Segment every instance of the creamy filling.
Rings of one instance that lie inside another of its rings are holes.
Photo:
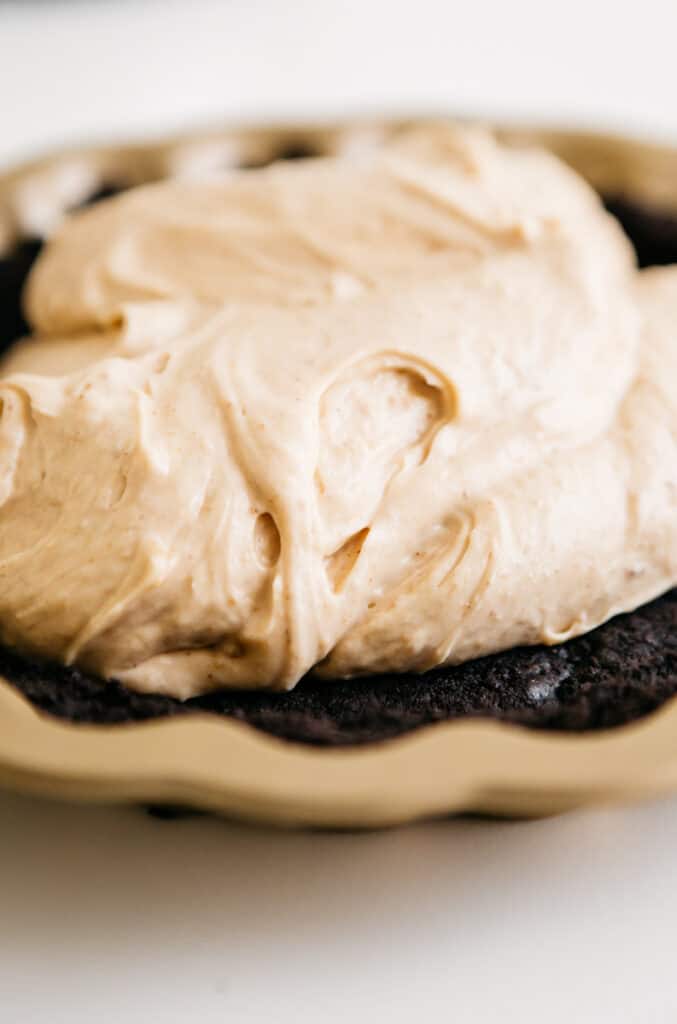
[[[330,676],[421,670],[519,645],[562,641],[654,597],[677,582],[677,270],[636,272],[628,242],[588,187],[554,158],[540,151],[503,148],[476,130],[437,126],[407,133],[374,154],[279,165],[199,183],[168,183],[136,189],[71,217],[49,243],[30,276],[24,303],[34,335],[15,346],[0,369],[0,633],[2,641],[118,678],[135,689],[187,697],[221,686],[289,688],[311,668]]]

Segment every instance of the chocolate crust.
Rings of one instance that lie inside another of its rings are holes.
[[[677,263],[677,216],[660,208],[637,204],[621,194],[604,197],[604,206],[621,224],[633,244],[637,257],[638,264],[641,268],[666,265]]]
[[[332,681],[306,678],[289,694],[223,690],[183,703],[168,697],[138,694],[120,684],[0,647],[0,673],[42,711],[70,721],[110,724],[201,712],[230,716],[286,740],[322,746],[361,744],[387,739],[429,724],[461,717],[491,718],[547,730],[584,731],[614,727],[648,714],[677,693],[677,589],[633,612],[610,621],[587,635],[552,648],[517,649],[479,659],[454,668],[437,669],[420,676],[405,674]],[[640,266],[677,262],[677,216],[641,206],[620,196],[607,197],[605,206],[618,218],[634,244]],[[23,283],[41,247],[40,239],[27,239],[0,261],[0,352],[26,331],[20,300]]]
[[[0,673],[43,711],[71,721],[110,724],[209,711],[238,719],[283,739],[323,746],[358,744],[387,739],[422,726],[461,717],[487,717],[548,730],[586,731],[618,725],[648,714],[677,692],[677,589],[668,594],[630,614],[616,618],[588,634],[556,647],[521,648],[479,659],[454,668],[437,669],[420,676],[406,674],[333,681],[305,677],[292,692],[283,694],[223,690],[182,703],[171,698],[136,694],[115,681],[106,681],[74,669],[40,661],[0,647]]]

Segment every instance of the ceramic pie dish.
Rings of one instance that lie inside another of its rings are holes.
[[[431,815],[470,811],[525,815],[547,813],[602,800],[616,800],[671,790],[676,767],[677,710],[672,699],[651,714],[627,725],[580,733],[547,732],[502,722],[463,718],[422,726],[392,738],[331,748],[282,739],[227,716],[201,713],[120,724],[62,721],[25,698],[9,680],[0,680],[0,783],[22,789],[76,798],[192,805],[253,820],[331,826],[379,826]],[[226,166],[255,167],[269,162],[373,146],[404,126],[400,123],[237,129],[146,145],[63,152],[0,177],[0,250],[28,253],[58,223],[65,210],[106,192],[165,177],[194,175]],[[636,206],[668,215],[677,208],[677,154],[669,149],[606,136],[510,128],[501,130],[506,137],[539,141],[559,153],[630,219]],[[654,217],[654,244],[661,243],[661,217]]]

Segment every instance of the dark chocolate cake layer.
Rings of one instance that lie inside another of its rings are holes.
[[[331,681],[306,677],[288,694],[222,691],[182,703],[171,698],[136,694],[117,683],[89,676],[78,670],[37,661],[0,647],[0,673],[17,686],[36,706],[59,717],[82,722],[115,723],[204,710],[237,718],[282,738],[319,745],[342,745],[382,740],[427,724],[465,716],[489,717],[540,728],[579,731],[615,726],[651,712],[677,691],[677,590],[584,636],[555,647],[521,648],[476,660],[454,668],[437,669],[420,676],[405,674]]]
[[[234,717],[284,739],[319,745],[346,745],[386,739],[427,724],[462,717],[488,717],[551,730],[585,731],[618,725],[650,713],[677,692],[677,590],[586,635],[553,648],[516,649],[451,668],[438,669],[421,676],[405,674],[332,681],[305,678],[290,694],[221,691],[183,703],[170,698],[137,694],[114,681],[105,681],[73,669],[32,659],[0,646],[0,672],[42,711],[73,721],[108,724],[203,711]],[[607,208],[618,217],[635,246],[640,266],[677,262],[677,217],[657,210],[650,210],[617,196],[606,199]],[[26,330],[20,303],[21,287],[40,248],[39,239],[22,241],[9,256],[0,259],[0,351]]]

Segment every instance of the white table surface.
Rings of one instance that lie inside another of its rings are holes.
[[[161,823],[136,810],[72,806],[0,793],[0,1023],[119,1024],[138,1021],[197,1022],[471,1021],[653,1024],[677,1020],[674,944],[677,916],[677,799],[632,808],[580,813],[532,823],[448,822],[365,835],[276,833],[200,818]],[[229,0],[222,2],[29,2],[0,4],[0,163],[64,141],[145,134],[182,125],[242,118],[392,110],[453,109],[608,125],[677,140],[674,60],[677,12],[675,2],[613,3],[598,0],[432,3]]]

